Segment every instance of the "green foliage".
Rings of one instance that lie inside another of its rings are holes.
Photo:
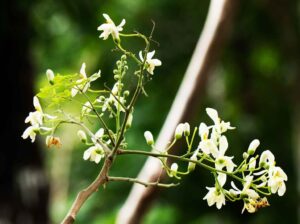
[[[76,81],[79,77],[79,75],[78,74],[72,75],[63,75],[57,74],[54,79],[53,84],[53,85],[49,84],[46,86],[40,89],[40,92],[36,95],[40,98],[46,101],[47,105],[49,108],[53,108],[58,106],[66,102],[66,101],[70,101],[71,93],[71,89],[76,86]]]

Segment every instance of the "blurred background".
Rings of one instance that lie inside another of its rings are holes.
[[[3,110],[5,114],[0,161],[0,224],[19,223],[59,223],[63,218],[79,190],[87,186],[97,175],[99,167],[93,163],[83,161],[82,156],[85,146],[75,139],[76,133],[71,129],[62,130],[63,147],[58,150],[44,148],[44,139],[38,139],[37,143],[31,144],[29,140],[23,141],[20,137],[25,128],[24,119],[32,109],[32,97],[46,81],[45,72],[50,67],[55,73],[66,74],[78,72],[82,62],[87,62],[87,73],[91,74],[102,69],[102,82],[111,83],[114,62],[119,55],[111,51],[113,44],[111,40],[104,42],[98,38],[99,34],[96,29],[104,20],[101,13],[108,13],[118,25],[122,18],[126,18],[125,32],[139,31],[148,34],[152,27],[151,19],[157,23],[153,38],[161,45],[155,46],[157,58],[162,60],[164,66],[157,68],[152,82],[147,85],[148,97],[143,97],[136,106],[133,127],[128,133],[129,148],[146,148],[143,136],[144,130],[150,130],[157,136],[170,107],[202,29],[210,1],[188,0],[184,1],[158,0],[92,0],[88,1],[70,0],[46,0],[42,1],[26,0],[5,0],[1,5],[1,42],[2,66],[5,70],[1,73]],[[255,138],[261,139],[261,149],[271,149],[277,160],[277,164],[283,167],[289,177],[286,194],[282,197],[272,196],[269,201],[271,206],[251,215],[246,213],[241,215],[242,203],[229,203],[220,211],[214,207],[208,207],[207,202],[202,200],[206,192],[205,188],[213,183],[212,175],[199,169],[185,179],[179,187],[161,191],[142,222],[147,224],[158,223],[164,224],[179,223],[299,223],[299,195],[300,129],[300,2],[295,0],[255,0],[239,2],[236,7],[235,14],[230,32],[223,49],[218,49],[220,55],[214,68],[210,74],[200,102],[195,106],[196,116],[191,117],[189,122],[197,127],[200,121],[207,120],[204,109],[208,106],[218,109],[222,118],[229,121],[238,128],[228,135],[231,155],[236,155],[236,160],[246,150],[250,141]],[[126,183],[111,183],[90,198],[79,213],[76,223],[114,223],[118,211],[128,195],[131,185]],[[135,177],[145,161],[143,157],[131,157],[127,156],[117,160],[111,174]]]

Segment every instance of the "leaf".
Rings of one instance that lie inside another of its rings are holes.
[[[53,85],[48,85],[40,89],[40,92],[36,95],[40,98],[43,99],[49,103],[48,107],[53,107],[55,106],[63,103],[70,100],[71,94],[71,89],[76,85],[76,81],[80,78],[78,74],[68,75],[61,75],[59,74],[55,76]]]

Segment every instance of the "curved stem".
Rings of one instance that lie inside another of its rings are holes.
[[[157,182],[146,182],[139,180],[135,178],[123,177],[113,177],[109,176],[108,178],[107,176],[108,181],[120,181],[127,182],[136,183],[146,186],[144,187],[155,186],[168,188],[170,187],[174,187],[179,185],[179,183],[175,183],[165,184]]]
[[[179,156],[166,154],[161,154],[150,152],[143,151],[137,150],[120,150],[119,148],[118,153],[120,155],[129,154],[133,154],[149,156],[159,158],[163,157],[175,159],[181,161],[187,162],[191,162],[203,167],[213,172],[225,173],[226,174],[237,180],[238,180],[243,183],[244,182],[246,182],[243,179],[237,176],[232,173],[223,170],[219,170],[212,167],[208,165],[203,163],[201,159],[199,160],[201,161],[192,160],[187,158],[183,158]]]

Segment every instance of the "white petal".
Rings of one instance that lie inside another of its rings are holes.
[[[95,157],[95,163],[99,164],[98,163],[102,160],[100,159],[102,158],[101,155],[97,154]]]
[[[154,57],[155,51],[154,49],[152,52],[148,52],[147,55],[147,60],[148,60],[152,59],[153,55]]]
[[[121,23],[118,25],[118,30],[121,31],[124,29],[122,27],[125,25],[126,21],[125,19],[122,19]]]
[[[220,139],[219,148],[221,155],[224,155],[228,147],[228,142],[226,136],[222,135]]]
[[[158,59],[153,59],[151,60],[154,65],[157,66],[161,66],[162,62]]]
[[[278,190],[278,194],[279,196],[283,196],[285,194],[286,190],[286,186],[284,182],[281,182],[281,184]]]
[[[227,175],[223,173],[219,173],[217,178],[219,183],[221,187],[224,186],[225,182],[226,184]]]
[[[92,147],[88,148],[84,153],[83,158],[85,160],[89,159],[89,158],[91,155]]]
[[[76,87],[77,88],[72,88],[71,91],[71,96],[74,97],[76,96],[78,92],[78,88]]]
[[[108,14],[103,13],[103,17],[105,18],[107,22],[112,21]]]
[[[36,110],[37,111],[42,112],[42,110],[39,100],[35,95],[33,99],[33,104]]]
[[[139,51],[139,56],[141,61],[144,61],[144,57],[143,56],[142,51]]]
[[[218,117],[218,112],[214,109],[210,108],[206,108],[206,111],[209,117],[213,120],[215,124],[219,124],[220,122],[219,115]]]
[[[208,138],[209,130],[206,124],[204,123],[200,123],[199,130],[199,135],[201,138],[203,140]]]
[[[80,74],[84,77],[81,78],[87,78],[85,68],[86,70],[86,65],[87,64],[83,63],[80,70]]]

